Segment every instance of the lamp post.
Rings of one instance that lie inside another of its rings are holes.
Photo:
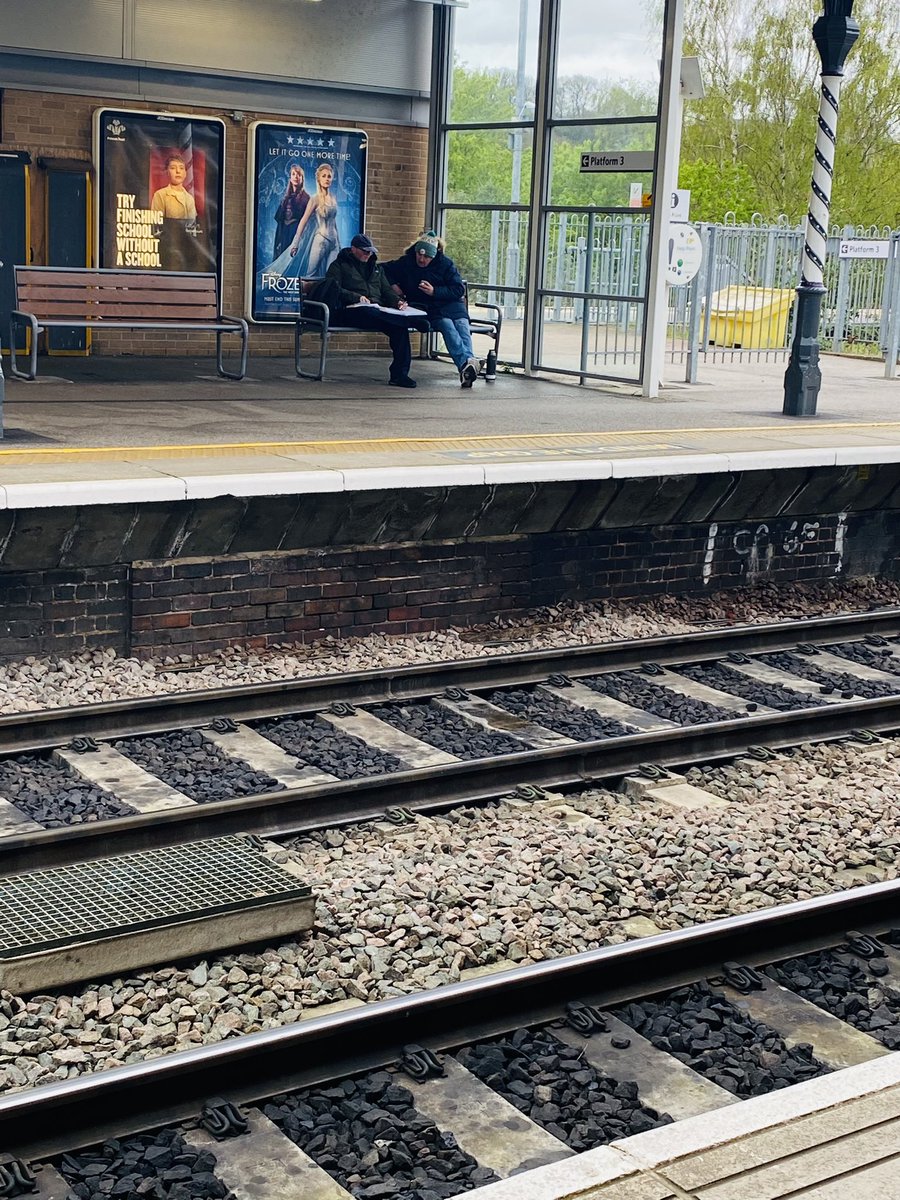
[[[822,64],[820,101],[813,173],[806,225],[800,284],[797,290],[797,319],[789,362],[784,379],[784,416],[814,416],[821,382],[818,335],[824,286],[824,265],[826,254],[828,222],[832,186],[838,107],[844,62],[859,34],[859,25],[851,16],[853,0],[824,0],[824,13],[814,23],[812,33]]]

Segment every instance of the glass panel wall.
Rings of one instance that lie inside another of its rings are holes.
[[[479,299],[499,305],[505,316],[500,358],[531,370],[565,371],[592,378],[640,379],[647,297],[651,210],[666,0],[643,0],[638,6],[607,0],[476,0],[467,7],[453,9],[452,82],[443,121],[444,189],[436,205],[449,252]],[[626,154],[623,170],[586,170],[584,154]],[[535,113],[536,92],[544,97],[544,112]]]
[[[602,0],[591,3],[584,0],[559,0],[557,76],[551,113],[554,119],[656,117],[659,96],[664,6],[662,0],[643,0],[636,4]]]

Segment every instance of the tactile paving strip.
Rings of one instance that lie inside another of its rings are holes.
[[[118,935],[146,930],[179,921],[309,896],[310,888],[304,885],[285,886],[293,878],[266,856],[259,843],[247,836],[236,835],[0,879],[0,959],[9,959],[50,950],[101,935]]]

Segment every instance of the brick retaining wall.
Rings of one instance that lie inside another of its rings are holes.
[[[871,520],[816,517],[522,535],[505,538],[368,547],[344,546],[323,550],[146,562],[124,566],[0,573],[0,656],[17,659],[27,654],[65,653],[108,646],[146,658],[173,652],[203,654],[235,644],[256,648],[333,636],[415,633],[486,622],[498,614],[512,616],[566,599],[586,600],[714,591],[763,581],[779,583],[833,579],[871,570],[875,555],[887,554],[896,578],[897,556]]]

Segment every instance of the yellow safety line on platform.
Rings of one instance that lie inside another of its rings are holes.
[[[246,454],[325,454],[337,451],[348,453],[364,453],[392,448],[398,451],[438,451],[459,448],[473,449],[480,445],[485,449],[565,445],[607,444],[644,437],[669,441],[680,436],[688,438],[713,434],[765,434],[775,432],[790,439],[793,428],[781,424],[773,426],[726,427],[603,431],[581,433],[482,435],[436,438],[383,438],[285,442],[260,442],[221,444],[162,445],[138,447],[0,448],[0,462],[4,459],[28,463],[50,463],[74,460],[123,459],[134,461],[170,457],[217,457]],[[862,429],[900,429],[900,422],[829,422],[807,427],[810,432],[829,429],[857,430]],[[697,447],[669,446],[664,444],[645,447],[651,449],[697,450]]]

